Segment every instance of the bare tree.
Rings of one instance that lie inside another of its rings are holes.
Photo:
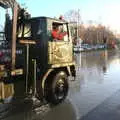
[[[84,25],[81,19],[81,16],[79,10],[68,10],[70,11],[66,12],[64,16],[65,20],[66,20],[71,23],[71,30],[73,37],[73,42],[75,45],[77,41],[76,39],[78,35],[83,41],[83,43],[87,43],[92,45],[101,44],[111,44],[114,40],[115,42],[116,38],[112,31],[111,31],[106,27],[100,24],[96,24],[96,27],[94,24],[95,22],[91,20],[88,21],[89,25],[87,28]]]
[[[88,28],[81,28],[85,30],[84,31],[82,34],[83,34],[82,38],[84,42],[84,43],[93,44],[93,45],[98,44],[105,44],[103,43],[111,44],[114,40],[115,42],[116,38],[112,31],[111,31],[107,28],[105,26],[99,25],[97,27],[93,26],[89,26]]]
[[[66,12],[64,16],[65,20],[69,21],[67,22],[72,22],[76,23],[79,22],[78,19],[80,20],[81,18],[79,10],[68,10],[70,11]]]
[[[70,24],[71,22],[71,29],[72,33],[73,37],[72,35],[73,39],[73,43],[75,43],[76,44],[78,39],[80,35],[78,34],[80,34],[79,30],[80,32],[80,27],[79,27],[82,22],[81,23],[81,19],[80,10],[79,9],[77,10],[70,10],[64,14],[65,21],[66,19]],[[73,33],[74,33],[74,34],[73,35]]]

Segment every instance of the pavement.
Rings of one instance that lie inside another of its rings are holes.
[[[106,100],[91,111],[86,115],[81,118],[80,120],[120,120],[120,90],[118,91],[110,97],[106,99]]]

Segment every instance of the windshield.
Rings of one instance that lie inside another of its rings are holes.
[[[40,38],[41,34],[44,32],[45,28],[44,26],[43,28],[43,26],[40,21],[40,20],[33,19],[35,20],[27,19],[29,20],[25,20],[23,23],[19,23],[17,35],[18,39],[22,39],[25,40],[23,39],[32,40],[37,40],[35,39]]]
[[[26,24],[21,24],[18,28],[18,38],[30,38],[31,36],[31,24],[28,22],[24,23]]]

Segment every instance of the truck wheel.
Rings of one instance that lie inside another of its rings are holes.
[[[45,93],[46,100],[50,103],[54,104],[58,104],[62,102],[66,97],[68,93],[68,78],[65,72],[61,71],[57,73],[57,75],[56,73],[54,77],[54,74],[51,81],[49,78],[48,82],[49,81],[46,86],[46,92],[45,90],[46,95]]]

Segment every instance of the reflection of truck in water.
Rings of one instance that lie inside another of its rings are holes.
[[[33,95],[37,98],[44,100],[50,103],[57,104],[61,102],[66,98],[68,91],[68,76],[75,76],[75,64],[73,59],[72,42],[69,29],[68,23],[63,20],[49,18],[47,17],[40,17],[32,18],[22,9],[20,9],[19,5],[13,0],[5,0],[7,1],[1,0],[0,5],[6,9],[11,6],[13,13],[12,21],[11,21],[7,12],[6,15],[6,22],[4,36],[5,34],[5,45],[0,45],[0,52],[1,56],[0,61],[0,99],[4,101],[4,99],[8,98],[15,95],[19,96],[18,91],[22,91],[27,95]],[[63,27],[62,29],[68,33],[61,41],[53,41],[51,34],[53,24]],[[23,81],[23,84],[19,84],[18,85],[19,81]]]

